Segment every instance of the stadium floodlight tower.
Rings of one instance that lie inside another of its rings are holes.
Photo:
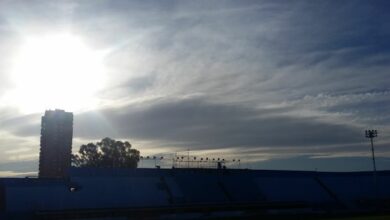
[[[372,157],[373,163],[373,167],[375,174],[376,172],[376,168],[375,157],[374,150],[373,139],[378,136],[376,135],[378,134],[377,130],[366,130],[365,133],[366,138],[370,138],[371,144]]]
[[[378,134],[377,130],[366,130],[365,133],[365,137],[370,139],[371,145],[372,156],[373,164],[373,171],[374,183],[373,187],[374,187],[375,198],[376,206],[379,204],[378,201],[378,194],[377,179],[377,175],[375,159],[374,149],[373,140]]]

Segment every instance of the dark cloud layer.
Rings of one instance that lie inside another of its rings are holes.
[[[41,118],[40,114],[28,114],[30,115],[17,116],[17,117],[13,116],[13,117],[1,120],[0,120],[2,128],[16,135],[23,136],[39,136],[40,132],[40,118]]]
[[[98,138],[109,134],[121,137],[132,137],[138,139],[167,141],[172,142],[177,141],[198,148],[207,149],[211,148],[242,147],[289,146],[317,146],[335,144],[358,143],[361,139],[361,132],[359,128],[343,124],[332,124],[320,121],[314,117],[301,117],[281,116],[274,113],[288,112],[288,109],[274,109],[270,110],[262,109],[257,110],[249,107],[232,105],[213,104],[198,98],[189,98],[177,100],[157,100],[145,103],[131,105],[114,109],[109,109],[98,112],[85,113],[75,116],[75,134],[80,137],[87,138]]]

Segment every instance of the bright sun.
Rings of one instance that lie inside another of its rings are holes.
[[[88,48],[81,39],[76,36],[69,34],[58,34],[54,35],[37,36],[27,38],[21,46],[18,54],[15,58],[11,72],[11,78],[14,88],[7,93],[4,101],[9,105],[17,106],[21,111],[30,113],[35,112],[41,112],[47,109],[61,108],[70,111],[77,111],[92,108],[96,106],[98,100],[96,96],[97,91],[103,87],[104,77],[103,54]]]

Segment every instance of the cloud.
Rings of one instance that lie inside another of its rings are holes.
[[[108,109],[98,112],[89,112],[75,116],[75,135],[85,138],[97,138],[110,134],[119,137],[130,137],[143,140],[167,141],[172,142],[177,141],[201,149],[235,147],[248,147],[252,148],[266,146],[317,146],[335,144],[357,143],[361,141],[361,132],[359,128],[344,124],[326,123],[314,117],[300,117],[278,116],[276,112],[286,112],[290,109],[254,109],[250,107],[211,103],[199,98],[185,98],[181,99],[163,99],[151,101],[144,103],[138,103],[114,109]]]
[[[32,136],[39,136],[40,132],[40,122],[41,117],[40,114],[16,115],[18,114],[13,113],[11,117],[0,120],[2,127],[2,129],[12,133],[15,135],[27,137]],[[12,113],[8,113],[9,116]]]
[[[162,2],[116,1],[81,2],[71,1],[45,4],[18,1],[0,3],[0,49],[5,51],[0,60],[0,98],[11,85],[8,74],[9,65],[20,38],[36,33],[46,33],[66,30],[78,35],[91,47],[106,54],[104,62],[107,68],[107,86],[97,96],[102,105],[87,112],[75,112],[74,130],[77,143],[109,136],[116,138],[126,138],[153,148],[169,147],[203,149],[232,150],[236,154],[252,154],[262,159],[276,158],[280,155],[342,155],[349,151],[356,156],[364,152],[362,130],[375,127],[381,131],[378,141],[383,146],[390,142],[390,132],[388,112],[390,104],[388,96],[390,47],[390,20],[385,1],[368,2],[364,1],[323,2],[300,1],[288,2],[260,1],[224,1],[220,2],[200,1],[166,1]],[[25,144],[39,141],[39,117],[44,112],[32,115],[24,115],[11,107],[0,106],[2,149],[13,150],[14,140],[25,140]],[[381,153],[387,155],[387,149]]]
[[[21,161],[17,161],[5,162],[0,163],[0,177],[13,177],[17,176],[18,177],[31,176],[35,176],[37,175],[38,165],[38,161],[36,160],[25,160]]]

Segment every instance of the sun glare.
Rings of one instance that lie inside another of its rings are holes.
[[[62,108],[71,111],[77,111],[92,108],[96,105],[98,100],[95,96],[98,90],[102,88],[104,83],[104,67],[102,63],[103,56],[102,54],[87,47],[79,37],[69,34],[60,34],[56,35],[38,36],[27,38],[21,46],[19,51],[13,62],[13,66],[10,75],[14,88],[7,93],[4,101],[9,105],[17,106],[22,112],[41,112],[46,109]]]

